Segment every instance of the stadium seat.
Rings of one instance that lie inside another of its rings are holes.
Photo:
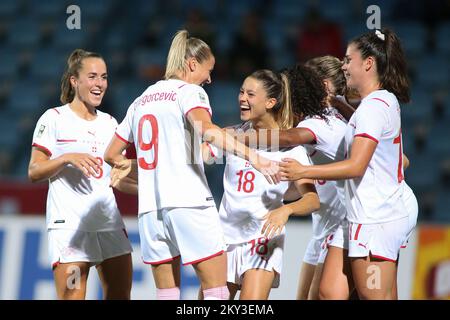
[[[17,54],[15,50],[7,49],[5,50],[0,50],[0,79],[5,80],[9,80],[13,79],[16,75],[16,74],[18,67],[19,62],[18,64]]]
[[[41,49],[36,52],[33,57],[30,70],[30,75],[40,81],[45,80],[51,80],[55,81],[55,86],[61,77],[65,69],[66,63],[70,53],[69,51],[59,51],[52,48],[47,49]]]
[[[434,221],[440,223],[450,223],[450,203],[449,190],[444,189],[439,192],[436,199],[436,203],[433,215]]]
[[[20,114],[23,113],[28,113],[33,114],[39,111],[42,107],[43,102],[39,85],[40,83],[35,79],[28,79],[26,80],[20,80],[14,84],[7,105],[9,110]]]
[[[0,2],[0,18],[4,18],[13,16],[17,11],[20,5],[20,1],[14,0],[3,0],[1,1]]]
[[[24,15],[15,20],[11,25],[10,33],[8,39],[11,46],[15,48],[24,48],[31,49],[36,48],[39,44],[40,39],[39,24],[34,18],[29,16]]]
[[[417,76],[417,85],[419,85],[428,92],[442,88],[448,88],[450,83],[450,68],[448,60],[446,56],[438,54],[428,55],[421,60],[418,67]]]
[[[413,156],[409,156],[410,162],[410,166],[405,172],[405,179],[414,191],[415,188],[425,189],[435,187],[439,182],[439,167],[435,163],[439,158],[439,154],[431,154],[430,152],[426,152],[428,153],[416,154]]]
[[[408,58],[422,57],[426,43],[427,37],[427,31],[423,23],[412,21],[403,21],[401,22],[397,22],[390,25],[399,38],[401,42],[403,48]]]
[[[446,21],[441,24],[436,32],[436,49],[442,54],[447,56],[447,58],[450,54],[450,21]]]

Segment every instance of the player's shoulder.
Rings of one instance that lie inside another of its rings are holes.
[[[386,90],[376,90],[363,99],[361,103],[361,106],[366,108],[372,106],[376,105],[379,106],[389,108],[395,107],[398,103],[396,96],[392,93]]]
[[[114,127],[117,126],[117,120],[112,115],[108,113],[97,109],[96,112],[97,112],[97,116],[100,121],[98,121],[104,125],[110,125]]]
[[[68,104],[60,106],[48,108],[41,116],[41,119],[45,119],[48,121],[52,121],[52,120],[56,121],[61,120],[64,115],[66,115],[69,110],[70,112],[69,106]]]

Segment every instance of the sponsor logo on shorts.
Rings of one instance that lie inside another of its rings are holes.
[[[55,220],[54,223],[57,224],[65,223],[65,220]]]

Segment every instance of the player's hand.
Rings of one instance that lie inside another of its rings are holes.
[[[86,153],[68,153],[63,155],[65,164],[70,164],[79,169],[87,177],[94,176],[98,175],[100,168],[101,163],[98,159],[91,155]]]
[[[287,222],[290,215],[286,207],[281,207],[274,210],[268,212],[264,217],[266,221],[261,231],[262,234],[269,239],[277,235],[281,234],[282,231]]]
[[[129,175],[132,169],[132,161],[129,159],[125,159],[116,163],[112,169],[111,172],[110,177],[111,175],[111,181],[110,186],[115,187],[117,186],[120,181]]]
[[[298,180],[305,177],[305,170],[306,166],[301,165],[299,162],[294,159],[290,158],[283,158],[281,163],[280,161],[279,166],[279,170],[280,180],[283,181],[293,181]]]
[[[268,182],[271,184],[276,184],[280,182],[279,169],[278,162],[267,159],[259,155],[257,155],[255,159],[255,161],[251,162],[252,166],[257,170],[263,174]]]

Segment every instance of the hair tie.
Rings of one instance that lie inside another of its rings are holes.
[[[383,34],[380,30],[376,30],[375,33],[377,37],[383,41],[385,41],[385,34]]]

